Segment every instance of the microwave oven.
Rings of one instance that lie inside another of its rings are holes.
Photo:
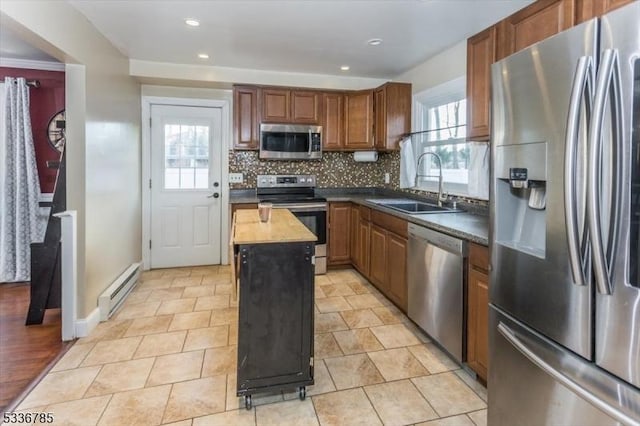
[[[271,124],[260,124],[260,143],[259,156],[262,159],[279,160],[319,160],[322,156],[322,127],[309,125]]]

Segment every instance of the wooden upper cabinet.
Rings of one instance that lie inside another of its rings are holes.
[[[320,124],[320,96],[319,92],[298,90],[266,88],[262,90],[262,122],[283,123],[314,124]]]
[[[374,139],[373,130],[374,112],[373,108],[374,100],[374,95],[373,90],[365,90],[346,93],[345,98],[345,131],[346,131],[344,148],[347,150],[370,150],[374,148]]]
[[[467,40],[467,83],[466,87],[467,97],[467,139],[475,141],[489,140],[490,135],[491,86],[491,64],[495,62],[496,52],[496,27],[492,26]]]
[[[322,138],[323,150],[329,151],[342,149],[344,144],[344,94],[340,93],[323,93],[322,98],[323,117],[322,124],[323,129]]]
[[[262,121],[266,122],[285,123],[290,121],[290,108],[291,90],[266,89],[262,89]]]
[[[291,92],[291,122],[303,124],[320,124],[320,95],[318,92],[308,91],[294,91]]]
[[[328,244],[328,264],[333,265],[346,264],[350,263],[350,243],[351,235],[350,231],[351,225],[351,203],[330,203],[329,208],[329,221]]]
[[[260,118],[258,114],[258,89],[254,87],[238,86],[234,86],[233,91],[233,97],[234,149],[241,150],[256,150],[259,146],[259,127]]]
[[[389,82],[380,87],[375,90],[375,101],[374,105],[375,113],[375,149],[382,151],[390,151],[399,149],[399,143],[404,135],[410,132],[411,128],[411,107],[412,99],[411,84],[407,83]]]
[[[375,145],[376,149],[383,149],[386,136],[386,93],[384,86],[383,86],[375,90],[374,95],[375,130]]]
[[[593,18],[601,16],[620,7],[638,0],[576,0],[576,24],[578,24]]]
[[[573,26],[576,19],[575,0],[538,0],[503,20],[498,25],[497,61],[501,59]]]

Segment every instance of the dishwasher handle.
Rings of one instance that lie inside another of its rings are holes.
[[[409,238],[411,238],[425,241],[428,244],[433,245],[444,250],[461,256],[466,257],[467,253],[467,245],[465,241],[415,224],[409,222],[408,229]]]

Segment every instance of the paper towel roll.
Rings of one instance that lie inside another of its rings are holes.
[[[377,161],[378,157],[378,152],[376,151],[357,151],[355,152],[354,153],[354,160],[357,162],[373,162]]]

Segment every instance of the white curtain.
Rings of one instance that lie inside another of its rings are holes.
[[[485,200],[489,200],[489,183],[490,161],[490,153],[489,144],[483,143],[472,142],[468,144],[469,148],[469,154],[470,160],[468,170],[468,192],[471,197]]]
[[[38,203],[40,191],[29,111],[29,89],[24,78],[15,78],[6,77],[4,83],[4,133],[3,148],[0,152],[0,173],[2,174],[0,190],[0,282],[30,281],[30,243],[43,240],[46,225],[39,220],[40,209]]]

